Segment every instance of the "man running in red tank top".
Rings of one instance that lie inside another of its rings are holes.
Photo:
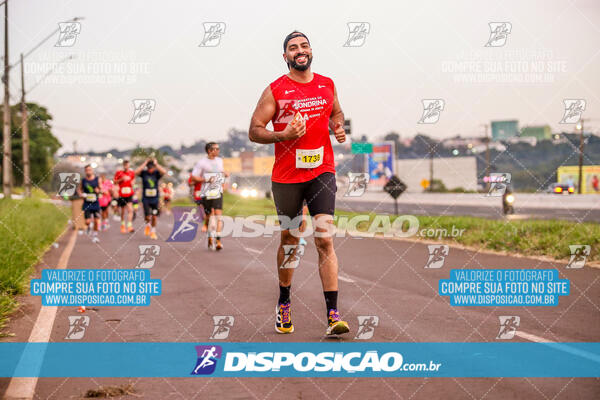
[[[285,38],[283,46],[283,58],[290,72],[273,81],[263,92],[252,117],[249,132],[250,141],[263,144],[275,143],[275,161],[272,173],[272,191],[281,227],[281,240],[277,255],[280,296],[276,310],[276,332],[281,333],[291,333],[295,330],[291,320],[290,301],[290,291],[293,272],[298,260],[296,256],[299,240],[299,227],[302,220],[302,207],[305,200],[313,221],[315,241],[319,259],[319,271],[325,298],[328,326],[325,335],[336,335],[349,332],[348,324],[340,318],[337,308],[338,286],[338,263],[333,244],[333,221],[336,188],[334,158],[328,128],[333,130],[336,139],[340,144],[346,140],[343,125],[344,117],[332,79],[312,72],[310,67],[313,58],[309,40],[303,33],[294,31]],[[274,127],[272,131],[265,128],[270,121]]]

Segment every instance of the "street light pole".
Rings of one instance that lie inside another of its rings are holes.
[[[22,88],[21,93],[21,103],[22,131],[23,173],[23,180],[26,198],[31,196],[31,178],[30,167],[29,148],[30,150],[29,141],[28,118],[27,108],[25,100],[24,67],[24,58],[29,55],[56,34],[61,29],[56,29],[33,48],[25,54],[21,53],[19,61],[14,66],[20,63],[21,75],[21,84]],[[6,55],[4,59],[5,63],[5,70],[6,72],[8,61],[7,50],[4,51]],[[75,22],[83,19],[83,17],[74,17],[71,21]],[[8,90],[8,78],[5,87],[5,94]],[[71,60],[72,56],[66,58]],[[53,72],[51,70],[46,76]],[[9,176],[12,178],[12,171]],[[5,197],[7,192],[5,188]],[[5,103],[6,101],[6,93],[5,95]],[[65,59],[60,62],[64,62],[66,59]],[[36,85],[41,82],[41,79]],[[8,36],[6,32],[5,37]],[[44,76],[42,80],[46,77]]]
[[[31,197],[31,180],[30,169],[29,146],[28,114],[25,99],[24,67],[22,52],[20,56],[21,82],[22,87],[21,96],[22,140],[23,164],[23,178],[25,197]]]
[[[3,122],[3,192],[5,198],[10,198],[12,189],[12,167],[11,130],[9,96],[9,65],[8,42],[8,0],[4,2],[5,15],[4,44],[4,73],[2,79],[4,86]]]
[[[433,166],[434,160],[434,149],[433,142],[429,142],[429,192],[433,192],[433,188],[434,170],[434,164]],[[397,212],[396,210],[396,214],[398,214]]]

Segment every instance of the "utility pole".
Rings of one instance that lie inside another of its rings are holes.
[[[490,187],[490,156],[489,145],[490,139],[488,135],[488,124],[481,124],[484,126],[485,130],[485,134],[484,141],[486,148],[485,160],[486,164],[485,171],[485,175],[484,175],[488,180],[486,184],[486,190],[489,191]]]
[[[433,165],[434,157],[434,149],[433,142],[429,142],[429,149],[430,163],[429,167],[430,171],[429,187],[429,191],[433,193],[433,185],[434,169]]]
[[[583,166],[584,143],[584,120],[582,117],[579,123],[578,123],[576,127],[580,130],[580,135],[579,158],[579,163],[578,186],[578,194],[582,194],[582,185],[583,179],[582,181],[583,170],[582,172]]]
[[[28,118],[28,113],[25,98],[24,70],[23,55],[21,52],[20,59],[21,63],[20,67],[21,71],[21,83],[22,87],[21,94],[21,106],[22,128],[22,140],[23,162],[23,173],[25,197],[31,197],[31,182],[30,165],[29,148],[30,150],[29,141]]]
[[[3,192],[5,198],[10,198],[12,189],[12,170],[11,131],[9,96],[9,65],[8,42],[8,0],[4,2],[5,15],[4,44],[4,73],[2,79],[4,86],[3,122]]]

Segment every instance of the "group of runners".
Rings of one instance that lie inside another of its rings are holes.
[[[84,175],[77,189],[79,196],[83,198],[83,210],[87,232],[95,243],[99,243],[98,232],[109,228],[109,208],[113,206],[113,213],[120,222],[120,232],[125,234],[134,232],[133,224],[136,214],[136,205],[141,197],[145,221],[144,234],[152,239],[157,239],[156,224],[163,207],[169,215],[173,194],[172,183],[159,183],[167,171],[153,158],[148,158],[134,170],[130,166],[129,160],[124,160],[121,169],[117,170],[112,180],[106,178],[105,174],[96,175],[93,167],[89,165],[84,166]],[[198,207],[194,212],[194,219],[198,216],[203,217],[202,232],[208,232],[208,248],[216,250],[223,250],[221,234],[222,228],[223,190],[225,179],[229,174],[223,170],[223,159],[219,156],[220,148],[218,143],[211,142],[206,144],[206,157],[199,160],[191,171],[188,181],[194,200]],[[135,182],[138,177],[141,181],[141,191],[137,190]]]
[[[93,167],[87,164],[84,168],[84,175],[77,189],[79,196],[83,198],[83,211],[87,232],[95,243],[99,243],[98,232],[109,228],[109,210],[112,206],[114,215],[120,222],[120,232],[124,234],[134,232],[133,223],[140,196],[144,212],[145,224],[144,234],[152,239],[157,239],[156,230],[157,218],[160,214],[160,202],[164,204],[170,214],[170,203],[173,196],[172,183],[159,183],[160,179],[166,174],[166,170],[159,164],[155,158],[148,158],[135,170],[131,170],[129,160],[123,160],[121,169],[117,170],[112,180],[107,178],[105,174],[96,175]],[[136,176],[142,180],[141,191],[138,191],[135,182]]]

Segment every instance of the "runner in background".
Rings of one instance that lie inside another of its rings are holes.
[[[203,219],[203,223],[201,229],[202,232],[207,232],[208,228],[209,219],[205,209],[204,208],[204,201],[202,191],[202,182],[194,182],[192,178],[192,174],[190,170],[190,174],[188,180],[188,184],[190,188],[191,194],[194,201],[198,208],[199,214]]]
[[[121,221],[120,220],[120,209],[118,201],[119,195],[119,185],[114,183],[111,179],[111,181],[113,184],[112,190],[111,191],[112,199],[110,204],[112,208],[113,214],[113,220],[117,222]]]
[[[134,194],[132,198],[132,202],[133,214],[132,221],[135,221],[137,217],[137,213],[139,208],[139,204],[142,192],[141,188],[139,188],[135,183],[133,187],[134,191]]]
[[[101,210],[101,230],[107,230],[109,227],[109,207],[112,201],[112,196],[113,184],[111,180],[106,178],[106,176],[103,172],[100,176],[100,188],[101,192],[99,202]]]
[[[223,247],[221,240],[220,233],[222,229],[222,222],[221,218],[223,206],[223,187],[225,178],[229,175],[223,170],[223,160],[219,155],[220,148],[218,143],[214,142],[208,142],[205,147],[208,156],[198,161],[194,167],[191,178],[192,182],[197,183],[202,183],[202,194],[204,207],[207,219],[209,219],[208,234],[208,247],[212,248],[214,243],[216,250],[221,250]]]
[[[173,185],[171,182],[165,183],[163,182],[161,185],[161,190],[163,198],[163,200],[166,212],[167,215],[171,215],[171,203],[173,196]]]
[[[115,173],[114,182],[119,185],[119,193],[118,204],[121,209],[121,233],[133,232],[134,230],[132,225],[133,217],[133,212],[132,199],[134,194],[133,185],[135,177],[134,171],[129,167],[130,165],[129,160],[124,160],[122,164],[123,168]],[[124,216],[127,212],[127,217]]]
[[[142,201],[144,212],[144,216],[146,224],[144,234],[152,239],[157,239],[156,230],[157,217],[160,213],[159,204],[159,180],[166,174],[166,170],[161,166],[160,166],[155,158],[148,158],[141,166],[136,169],[136,175],[140,176],[142,180]]]
[[[100,217],[100,209],[99,198],[100,191],[99,178],[94,173],[92,166],[88,164],[84,167],[85,175],[82,179],[78,189],[78,195],[84,199],[82,208],[84,212],[85,223],[87,227],[87,233],[91,236],[94,243],[98,243],[99,241],[97,234],[99,229]],[[93,223],[93,232],[92,229],[92,221]]]

